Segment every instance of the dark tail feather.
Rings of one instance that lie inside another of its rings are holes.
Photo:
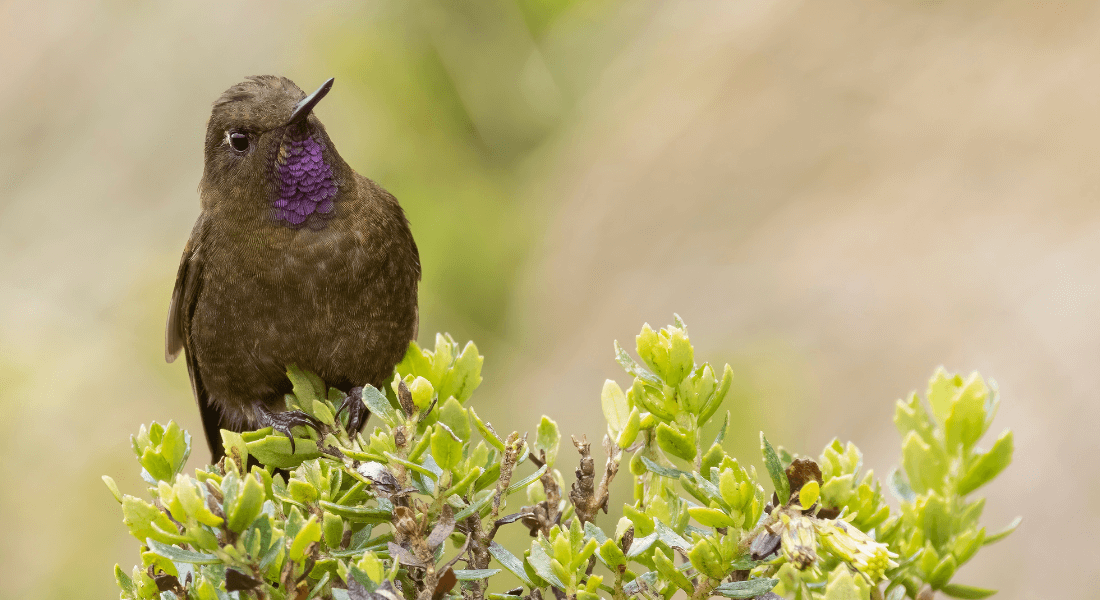
[[[202,383],[201,377],[195,360],[190,352],[186,352],[188,370],[190,375],[194,393],[198,403],[205,435],[211,455],[211,463],[217,463],[224,454],[220,431],[222,427],[220,414]]]
[[[211,464],[218,462],[224,454],[224,450],[220,434],[221,427],[220,414],[210,401],[208,395],[204,394],[199,398],[200,408],[200,413],[202,417],[204,431],[211,454]]]

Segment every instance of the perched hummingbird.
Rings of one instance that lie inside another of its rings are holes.
[[[356,173],[338,154],[313,108],[331,89],[333,78],[307,97],[290,79],[258,75],[229,88],[214,104],[205,139],[204,171],[200,187],[201,212],[185,247],[171,300],[166,329],[166,358],[170,363],[183,351],[214,462],[223,454],[219,429],[240,431],[270,426],[290,437],[290,427],[301,425],[319,428],[320,424],[301,411],[287,411],[283,398],[292,389],[285,373],[291,363],[313,372],[348,395],[341,410],[349,410],[348,430],[357,431],[369,415],[359,396],[363,384],[381,387],[418,332],[417,294],[421,271],[418,251],[402,208],[394,197],[371,180]]]

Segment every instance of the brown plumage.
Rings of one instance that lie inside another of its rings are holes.
[[[356,173],[341,159],[312,108],[327,92],[332,80],[308,98],[291,80],[261,75],[231,87],[215,102],[206,135],[204,173],[200,189],[202,210],[184,250],[169,311],[166,334],[166,358],[170,363],[183,350],[214,461],[222,455],[219,429],[245,430],[270,425],[289,435],[289,427],[312,423],[303,413],[285,412],[283,396],[291,390],[285,372],[289,363],[314,372],[330,384],[348,392],[353,428],[361,427],[367,413],[353,388],[367,384],[381,387],[418,331],[417,289],[421,273],[417,248],[398,200],[371,180]]]

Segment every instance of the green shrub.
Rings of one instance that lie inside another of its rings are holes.
[[[795,456],[760,437],[767,479],[727,454],[722,445],[732,413],[721,409],[733,376],[731,369],[696,363],[685,324],[677,316],[675,325],[656,331],[645,325],[637,338],[638,363],[616,343],[617,360],[634,379],[626,390],[608,379],[600,403],[608,425],[601,471],[587,441],[572,439],[564,453],[558,425],[544,416],[532,435],[514,432],[502,437],[467,404],[481,380],[482,359],[472,341],[461,348],[447,335],[437,335],[434,351],[412,344],[387,389],[364,388],[363,400],[375,417],[365,433],[349,436],[334,405],[344,397],[314,375],[291,366],[287,406],[308,412],[326,425],[322,434],[299,427],[295,444],[268,429],[240,434],[222,431],[227,457],[190,475],[182,474],[192,439],[175,424],[143,426],[132,441],[151,500],[121,494],[110,477],[103,478],[122,507],[123,522],[142,544],[140,563],[129,575],[116,565],[115,575],[124,599],[331,598],[338,600],[476,598],[669,598],[681,591],[691,598],[926,599],[936,591],[958,598],[983,598],[994,592],[951,582],[956,570],[982,547],[1008,535],[1016,525],[992,534],[978,523],[985,500],[970,495],[1010,464],[1012,432],[1004,432],[986,452],[976,446],[997,411],[996,393],[975,373],[967,379],[938,370],[930,381],[926,407],[916,395],[897,404],[895,422],[903,438],[901,467],[886,478],[901,506],[892,510],[856,446],[833,440],[816,460]],[[596,525],[597,512],[608,512],[609,487],[625,461],[635,501],[622,507],[618,522]],[[534,538],[527,548],[506,548],[493,539],[502,527],[526,527]],[[702,427],[714,418],[723,420],[716,439],[703,439]],[[523,586],[509,591],[496,575],[508,570]],[[579,464],[568,490],[558,464]]]

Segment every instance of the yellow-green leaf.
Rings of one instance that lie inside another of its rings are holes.
[[[691,461],[695,459],[697,451],[693,434],[679,429],[666,423],[660,423],[656,429],[656,439],[659,447],[666,452],[684,460]]]
[[[627,424],[630,414],[630,406],[626,396],[620,387],[614,380],[607,379],[604,384],[601,394],[601,404],[604,415],[611,430],[616,432],[623,431]]]
[[[820,495],[820,486],[816,480],[810,480],[803,485],[799,492],[799,501],[803,510],[807,510],[816,503]]]
[[[694,506],[687,509],[692,519],[705,526],[717,528],[740,527],[744,519],[743,515],[738,521],[732,518],[724,512],[718,509],[714,508]]]
[[[309,544],[320,541],[322,533],[321,525],[317,521],[315,515],[311,515],[309,519],[293,539],[289,553],[290,560],[301,561]]]
[[[989,451],[979,456],[958,482],[958,494],[963,495],[971,493],[994,478],[1011,463],[1013,451],[1013,435],[1011,431],[1005,431],[997,440]]]
[[[244,477],[234,504],[228,508],[228,525],[231,530],[239,533],[244,531],[261,513],[266,494],[264,484],[258,480],[257,475],[253,474]]]

